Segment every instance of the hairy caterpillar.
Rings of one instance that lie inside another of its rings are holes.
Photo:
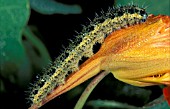
[[[144,9],[134,5],[128,5],[126,6],[121,6],[117,7],[109,8],[107,12],[101,12],[101,16],[96,14],[96,16],[93,21],[89,22],[89,26],[83,28],[82,32],[78,35],[76,39],[70,43],[69,47],[46,69],[43,75],[39,77],[37,75],[37,81],[32,85],[34,86],[30,87],[29,100],[32,102],[31,105],[37,104],[35,105],[39,106],[41,101],[56,87],[61,84],[64,84],[65,79],[69,72],[73,72],[80,69],[78,64],[82,57],[91,57],[93,54],[93,46],[97,43],[102,43],[107,35],[116,30],[127,27],[131,25],[137,24],[145,21],[146,20],[148,15]]]

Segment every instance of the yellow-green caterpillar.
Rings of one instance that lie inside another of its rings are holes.
[[[78,64],[82,57],[91,57],[93,54],[93,46],[97,43],[102,43],[107,35],[116,30],[127,27],[131,25],[137,24],[143,22],[147,19],[147,14],[144,8],[139,8],[138,6],[132,5],[128,5],[126,6],[121,6],[117,7],[109,8],[107,12],[102,12],[94,18],[94,20],[89,23],[89,26],[83,28],[82,32],[78,35],[74,41],[71,41],[71,43],[67,49],[47,68],[42,76],[38,77],[38,79],[33,85],[30,89],[29,98],[32,103],[30,104],[32,105],[34,104],[39,105],[40,102],[56,87],[61,84],[64,84],[65,79],[69,72],[73,72],[80,69]]]

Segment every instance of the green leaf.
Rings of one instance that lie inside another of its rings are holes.
[[[165,100],[163,95],[158,98],[154,100],[146,105],[141,108],[143,109],[170,109],[170,106],[169,106],[167,101]]]
[[[25,25],[27,22],[29,15],[29,5],[28,0],[0,0],[0,33],[1,39],[8,38],[12,38],[21,39],[21,35],[22,29]]]
[[[21,41],[22,37],[22,32],[23,28],[26,24],[28,20],[30,13],[29,4],[28,0],[0,0],[0,60],[1,72],[2,72],[0,75],[4,77],[5,78],[9,77],[10,74],[16,72],[26,61],[27,60],[24,48]]]
[[[121,103],[116,101],[110,100],[92,100],[87,102],[87,106],[93,107],[96,108],[108,108],[111,109],[109,108],[113,109],[111,108],[115,109],[114,108],[118,109],[116,108],[121,109],[169,109],[170,107],[169,107],[167,102],[164,100],[163,101],[163,96],[162,96],[158,98],[146,105],[142,107],[136,107],[125,103]]]
[[[68,5],[57,2],[53,0],[30,0],[30,4],[31,8],[38,12],[42,14],[49,14],[47,15],[55,14],[78,14],[82,12],[80,11],[82,11],[80,6],[78,5]]]
[[[103,108],[106,109],[104,108],[109,109],[142,109],[131,105],[125,104],[127,103],[122,103],[111,100],[92,100],[87,102],[87,106],[89,106],[95,108]]]

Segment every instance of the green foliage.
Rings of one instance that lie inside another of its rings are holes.
[[[80,6],[78,5],[69,5],[63,4],[53,0],[30,0],[30,2],[31,8],[38,12],[42,14],[50,14],[48,15],[53,14],[57,14],[55,13],[62,14],[78,14],[82,12],[80,11],[82,11]]]
[[[100,108],[115,109],[115,108],[118,109],[116,108],[121,109],[169,109],[168,103],[166,101],[162,100],[163,98],[163,96],[162,96],[158,98],[152,102],[147,105],[146,105],[142,107],[138,107],[126,104],[127,103],[121,103],[116,101],[110,100],[92,100],[87,102],[87,105],[94,108]]]
[[[15,72],[20,72],[20,69],[25,68],[24,64],[28,64],[28,59],[26,56],[24,48],[22,45],[22,31],[28,20],[30,13],[29,5],[28,4],[28,0],[0,0],[0,58],[1,74],[4,78],[8,78],[12,75],[14,75],[16,76]],[[20,77],[15,81],[20,81],[21,79],[25,81],[29,76],[29,74],[27,78],[26,76],[28,75],[21,74]],[[29,67],[30,66],[26,67],[29,68]]]

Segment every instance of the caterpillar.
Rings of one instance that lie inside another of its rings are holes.
[[[29,89],[29,98],[27,98],[31,101],[31,105],[35,105],[39,106],[41,101],[50,93],[53,89],[62,84],[64,84],[65,79],[70,72],[74,72],[78,70],[79,70],[79,62],[82,58],[83,57],[90,57],[94,54],[93,50],[93,46],[97,43],[103,44],[102,43],[107,36],[111,33],[119,29],[125,28],[132,25],[140,23],[145,22],[148,16],[144,8],[141,8],[135,5],[128,5],[126,6],[121,6],[109,8],[106,12],[102,11],[100,14],[96,14],[94,20],[90,21],[89,25],[83,28],[82,32],[81,32],[77,35],[75,40],[70,42],[70,45],[63,52],[54,62],[50,64],[48,68],[44,71],[42,76],[37,76],[37,80]]]

